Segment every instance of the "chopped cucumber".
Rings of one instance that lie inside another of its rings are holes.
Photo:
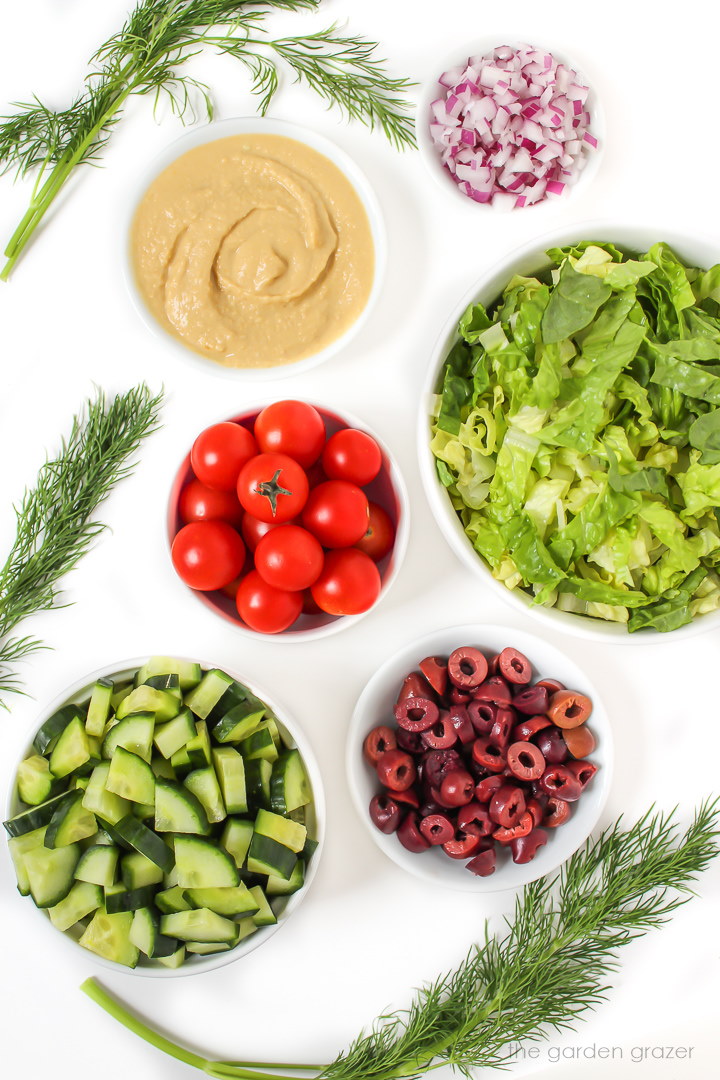
[[[273,811],[282,814],[288,814],[309,803],[312,798],[311,788],[300,753],[295,747],[281,753],[273,764],[270,782],[270,804]]]
[[[89,783],[83,795],[83,806],[105,822],[113,825],[131,811],[131,804],[120,796],[107,790],[106,783],[111,765],[107,762],[102,762],[93,769]]]
[[[73,798],[71,792],[64,792],[35,807],[33,807],[18,814],[14,817],[4,822],[4,827],[11,837],[16,837],[48,825],[56,809]]]
[[[46,827],[37,829],[9,839],[8,846],[15,870],[18,890],[22,895],[29,895],[30,891],[29,879],[26,871],[24,858],[27,853],[35,848],[43,847]]]
[[[157,893],[156,892],[155,903],[158,909],[162,912],[168,914],[191,909],[192,905],[189,901],[184,890],[177,885]]]
[[[150,762],[155,723],[154,714],[147,712],[137,712],[123,718],[108,729],[102,744],[102,756],[110,760],[119,745],[137,755],[147,762]]]
[[[40,755],[32,755],[21,762],[17,772],[17,785],[18,795],[21,801],[31,806],[35,806],[44,802],[50,797],[55,779],[51,773],[48,759]]]
[[[271,792],[270,788],[272,771],[272,765],[267,759],[259,758],[246,761],[245,768],[246,788],[249,808],[253,810],[270,807]]]
[[[130,852],[121,857],[121,878],[126,887],[130,890],[138,889],[143,887],[162,883],[164,879],[164,871],[146,856],[139,852]]]
[[[261,835],[255,832],[250,843],[247,859],[247,866],[248,870],[262,874],[274,875],[285,880],[289,880],[297,862],[297,855],[288,848],[269,837]]]
[[[162,933],[186,941],[213,942],[235,944],[237,939],[237,928],[234,922],[206,908],[199,908],[163,916],[160,924]]]
[[[186,695],[185,703],[198,718],[205,720],[218,703],[228,689],[233,684],[234,680],[224,672],[218,669],[212,669],[205,674],[199,684]]]
[[[192,888],[187,891],[187,895],[194,907],[205,907],[221,915],[230,917],[255,914],[260,906],[254,893],[245,884],[241,883],[235,887],[213,888]]]
[[[158,751],[165,759],[169,759],[186,745],[197,733],[197,728],[192,712],[184,707],[174,718],[163,724],[154,728],[154,743]]]
[[[263,723],[253,733],[242,740],[238,746],[239,751],[247,761],[255,759],[263,759],[271,763],[278,759],[278,751],[271,732],[267,724]]]
[[[164,841],[153,831],[133,816],[128,815],[116,823],[113,827],[122,842],[144,855],[166,872],[172,868],[175,860],[172,851]]]
[[[50,907],[56,905],[67,896],[74,883],[74,874],[80,855],[80,847],[75,844],[59,848],[35,847],[24,854],[24,865],[28,880],[30,893],[37,907]]]
[[[81,856],[75,871],[76,880],[90,883],[103,887],[109,887],[114,883],[119,855],[119,849],[115,846],[103,844],[97,844],[86,849]]]
[[[186,833],[206,835],[211,831],[205,810],[197,797],[182,785],[158,779],[156,783],[155,818],[155,831],[163,833]]]
[[[149,763],[141,757],[118,744],[111,759],[109,771],[105,784],[107,790],[133,802],[149,806],[152,814],[155,801],[155,776]]]
[[[182,966],[186,959],[186,951],[185,946],[181,944],[176,951],[169,956],[165,957],[157,957],[158,963],[169,969],[177,969]]]
[[[227,814],[246,813],[248,809],[245,779],[245,770],[244,761],[240,753],[231,746],[223,746],[212,751],[213,764],[220,787]]]
[[[239,879],[235,863],[228,853],[210,841],[193,836],[177,835],[175,845],[175,854],[178,876],[178,884],[184,888],[206,888],[238,886]]]
[[[146,713],[152,713],[157,722],[168,721],[178,714],[181,706],[177,697],[169,692],[153,688],[146,684],[142,684],[132,691],[120,704],[116,710],[116,719],[121,720],[131,714]]]
[[[221,837],[221,845],[233,858],[238,868],[243,867],[245,862],[254,830],[252,821],[236,818],[228,818]]]
[[[265,707],[255,699],[253,702],[245,701],[232,708],[213,728],[213,737],[217,743],[231,743],[238,742],[253,732],[261,722],[265,714]]]
[[[138,964],[139,950],[129,939],[133,921],[133,913],[129,911],[110,914],[98,909],[79,941],[80,945],[107,959],[128,967],[133,968]]]
[[[86,732],[90,735],[98,737],[102,736],[110,713],[112,698],[114,690],[114,684],[111,679],[103,677],[97,680],[92,691],[85,722]]]
[[[91,750],[82,716],[77,714],[66,726],[59,737],[52,751],[49,761],[50,770],[55,777],[59,779],[75,771],[91,759]]]
[[[248,890],[257,905],[257,911],[252,915],[253,921],[257,926],[271,925],[277,923],[277,918],[261,887],[259,886],[253,886]]]
[[[184,782],[185,787],[196,796],[202,805],[211,824],[217,823],[225,819],[227,815],[218,779],[212,766],[195,770],[186,776]]]
[[[211,764],[212,754],[210,739],[206,723],[201,720],[197,722],[197,728],[196,735],[186,743],[184,749],[187,755],[190,766],[195,769],[199,768],[203,768]]]
[[[300,889],[304,885],[305,875],[305,867],[302,860],[298,860],[288,880],[283,879],[274,875],[268,875],[265,891],[268,896],[280,896],[292,894]]]
[[[94,884],[78,881],[72,887],[65,898],[48,910],[49,917],[56,928],[63,931],[67,930],[82,919],[102,906],[103,902],[103,893],[101,888]]]
[[[149,958],[169,957],[175,954],[178,949],[178,940],[162,935],[159,931],[159,918],[148,906],[135,910],[129,936],[132,943]]]
[[[38,731],[33,741],[33,746],[37,753],[43,755],[54,746],[57,740],[70,722],[74,719],[82,717],[82,712],[77,705],[66,705],[46,720]]]
[[[167,657],[153,657],[138,671],[136,679],[137,685],[147,682],[150,677],[174,674],[178,676],[180,689],[184,691],[192,689],[201,681],[203,672],[200,665],[196,663]]]
[[[97,822],[94,814],[83,806],[84,791],[76,790],[68,800],[60,805],[55,811],[47,827],[44,843],[47,848],[60,848],[95,835],[98,830]]]
[[[308,834],[305,826],[275,813],[260,809],[256,816],[254,828],[256,833],[273,839],[296,853],[302,850]]]
[[[105,889],[105,909],[110,914],[125,911],[134,911],[140,908],[146,907],[153,902],[155,891],[151,885],[131,890],[125,888],[123,884],[119,883]]]

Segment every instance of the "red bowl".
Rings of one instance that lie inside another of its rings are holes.
[[[372,436],[379,445],[382,455],[382,465],[378,476],[363,488],[369,500],[384,508],[395,528],[395,537],[392,549],[377,565],[381,576],[381,591],[377,601],[368,611],[372,611],[385,595],[397,575],[406,550],[409,524],[409,503],[405,484],[397,465],[381,439],[361,421],[347,414],[342,415],[312,402],[324,420],[327,437],[346,427],[357,428]],[[247,626],[238,614],[233,596],[222,590],[206,592],[191,589],[183,585],[208,608],[225,619],[241,632],[252,636],[280,639],[284,641],[305,640],[328,635],[353,624],[366,614],[335,616],[321,611],[312,614],[304,613],[285,631],[275,634],[261,634]],[[168,542],[170,546],[183,523],[178,510],[181,492],[194,477],[188,453],[177,472],[170,491],[167,519]],[[228,418],[251,431],[262,406]],[[248,553],[244,573],[252,568],[252,555]]]

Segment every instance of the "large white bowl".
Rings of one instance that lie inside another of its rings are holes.
[[[323,848],[326,816],[323,784],[318,764],[310,744],[295,722],[275,697],[241,675],[224,666],[224,670],[235,679],[244,683],[269,707],[277,718],[280,732],[287,746],[299,748],[313,792],[313,801],[308,808],[308,832],[319,844],[308,864],[303,887],[289,896],[279,913],[277,923],[260,928],[229,951],[204,956],[188,954],[184,963],[176,969],[140,964],[133,969],[106,959],[80,946],[68,933],[56,930],[44,909],[38,909],[37,932],[46,936],[48,951],[55,945],[60,949],[72,949],[76,956],[81,953],[91,961],[115,972],[154,978],[180,977],[216,969],[242,958],[260,946],[285,924],[305,897],[317,871]],[[119,681],[131,678],[150,658],[142,657],[108,665],[79,680],[61,693],[42,710],[32,738],[47,719],[66,704],[86,704],[97,679],[105,676]],[[21,809],[14,782],[6,801],[5,814],[9,819]],[[20,759],[34,752],[31,738]],[[204,671],[216,666],[201,661],[192,660],[200,663]],[[19,897],[19,902],[32,905],[31,897]]]
[[[407,645],[387,660],[370,679],[356,704],[348,735],[346,764],[353,801],[373,840],[388,857],[404,870],[432,884],[463,891],[480,893],[520,887],[556,869],[583,844],[597,823],[610,790],[613,766],[613,742],[610,722],[599,694],[582,670],[559,650],[535,635],[496,625],[471,624],[439,630]],[[446,655],[464,644],[481,648],[488,657],[508,646],[520,649],[533,664],[534,678],[557,678],[569,688],[586,694],[593,701],[593,711],[588,724],[596,738],[596,748],[588,757],[599,769],[583,796],[574,804],[571,819],[561,827],[549,830],[549,841],[529,864],[516,865],[508,858],[500,858],[495,873],[486,878],[474,876],[465,867],[465,861],[448,858],[441,849],[431,848],[419,854],[412,853],[403,847],[395,834],[385,835],[372,824],[368,810],[371,798],[381,790],[378,778],[363,756],[363,740],[375,726],[382,724],[394,725],[393,707],[404,677],[416,669],[422,659],[431,655]]]
[[[351,157],[329,139],[306,127],[280,120],[251,116],[212,122],[192,130],[167,146],[141,174],[123,225],[124,260],[123,265],[126,284],[135,308],[151,332],[181,359],[192,364],[198,370],[244,381],[264,380],[297,375],[324,362],[342,350],[366,323],[382,289],[387,255],[387,241],[381,209],[374,191],[365,175]],[[301,142],[328,158],[351,182],[365,209],[371,231],[375,257],[372,287],[364,308],[347,330],[324,348],[297,361],[260,368],[240,368],[228,367],[196,352],[164,328],[148,308],[137,284],[132,263],[130,237],[132,223],[138,206],[151,183],[180,156],[200,145],[236,135],[244,134],[276,135]]]
[[[667,242],[688,265],[705,268],[720,261],[720,250],[709,241],[689,237],[661,227],[637,226],[594,221],[571,226],[545,234],[515,250],[475,282],[448,318],[435,344],[421,396],[418,429],[418,452],[423,485],[433,513],[442,532],[453,550],[474,575],[520,612],[527,614],[552,631],[564,631],[573,635],[603,642],[644,645],[683,638],[720,627],[720,611],[700,616],[687,625],[667,633],[645,630],[630,634],[623,625],[560,610],[533,603],[530,595],[520,588],[510,589],[494,577],[486,563],[473,547],[438,477],[434,458],[430,450],[430,421],[431,403],[448,351],[458,338],[457,327],[460,318],[470,303],[480,302],[487,307],[495,301],[514,274],[531,276],[551,266],[546,249],[590,239],[615,243],[624,250],[643,252],[658,241]]]

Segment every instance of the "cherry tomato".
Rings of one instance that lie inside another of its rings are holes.
[[[253,630],[264,633],[278,633],[288,628],[300,615],[302,608],[302,593],[280,590],[265,582],[257,571],[253,570],[243,578],[237,592],[236,603],[240,618]]]
[[[306,468],[318,460],[325,444],[325,427],[321,415],[312,405],[296,400],[285,400],[269,405],[258,414],[254,427],[254,432],[259,448],[262,452],[274,452],[286,454]]]
[[[267,583],[277,588],[291,591],[304,590],[316,581],[323,567],[324,553],[319,541],[308,531],[296,525],[287,524],[276,527],[260,540],[255,551],[255,566],[258,572]]]
[[[177,573],[188,586],[196,590],[209,591],[222,588],[239,575],[245,559],[245,547],[239,534],[227,522],[213,520],[189,523],[179,530],[173,541],[171,551],[172,561]]]
[[[392,521],[386,511],[376,503],[369,501],[369,517],[367,531],[354,546],[378,562],[387,555],[394,545],[395,531]]]
[[[287,523],[275,523],[262,521],[250,514],[246,513],[243,516],[241,530],[243,537],[248,548],[252,552],[254,552],[260,540],[264,536],[269,532]],[[294,524],[296,519],[293,519],[286,524]]]
[[[322,453],[322,466],[329,479],[349,481],[361,487],[370,483],[378,474],[382,465],[382,453],[376,441],[365,432],[351,428],[345,428],[333,434],[328,440]]]
[[[192,468],[197,478],[209,487],[216,490],[230,492],[235,490],[238,476],[243,465],[257,453],[257,445],[251,433],[241,425],[229,421],[213,425],[200,433],[193,444],[190,455]]]
[[[219,519],[224,520],[236,527],[240,527],[243,516],[243,512],[235,493],[212,489],[194,477],[181,491],[178,503],[179,516],[184,523]]]
[[[298,515],[305,505],[308,495],[308,483],[306,474],[300,465],[286,454],[272,453],[262,453],[250,459],[242,468],[237,483],[238,499],[245,510],[263,522],[276,524],[285,523]]]
[[[366,533],[368,525],[368,499],[359,487],[346,481],[326,481],[310,491],[302,516],[303,525],[316,536],[323,546],[333,548],[343,548],[352,546]]]
[[[313,598],[320,608],[329,614],[338,615],[358,614],[369,609],[377,600],[381,586],[381,579],[375,563],[368,556],[354,548],[347,548],[330,551],[326,554],[323,570],[311,589]]]

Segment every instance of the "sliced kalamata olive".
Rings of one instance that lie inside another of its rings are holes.
[[[517,718],[514,710],[508,707],[501,707],[497,709],[495,721],[488,737],[490,742],[494,745],[504,749],[509,744],[514,726]]]
[[[551,726],[551,722],[547,716],[541,715],[537,715],[524,720],[517,724],[512,733],[513,741],[529,741],[540,731]]]
[[[547,678],[538,681],[535,685],[543,687],[549,691],[547,692],[551,695],[558,691],[566,689],[565,685],[557,679],[551,678]]]
[[[509,828],[516,824],[526,809],[526,799],[523,790],[515,784],[505,782],[493,795],[489,804],[489,813],[491,818],[497,825]]]
[[[546,688],[535,685],[536,686],[526,687],[514,696],[512,704],[517,711],[525,715],[532,716],[545,714],[549,703],[549,695]]]
[[[548,795],[557,796],[566,801],[573,802],[577,800],[582,793],[582,787],[580,781],[564,764],[548,765],[545,772],[539,781],[541,789]]]
[[[514,840],[526,836],[532,831],[535,826],[533,815],[529,812],[525,811],[514,825],[507,827],[502,826],[494,830],[492,834],[494,840],[502,844],[509,844]]]
[[[491,676],[495,675],[499,673],[499,654],[495,654],[488,660],[488,674]]]
[[[438,720],[440,713],[437,705],[429,699],[420,697],[410,697],[395,705],[394,710],[395,719],[399,727],[411,732],[424,732],[433,726]]]
[[[568,760],[564,765],[576,778],[580,784],[583,792],[597,772],[597,766],[590,761],[582,760]]]
[[[506,765],[506,761],[503,749],[498,747],[487,738],[480,737],[473,742],[472,753],[473,759],[480,765],[489,771],[498,773],[503,771]]]
[[[566,729],[563,733],[565,743],[570,754],[573,758],[580,759],[584,758],[594,750],[596,745],[595,737],[589,727],[586,724],[578,728]]]
[[[379,780],[385,787],[398,791],[406,790],[414,783],[417,773],[413,758],[407,753],[399,749],[393,749],[385,752],[377,761],[376,770]]]
[[[375,826],[383,833],[390,834],[398,829],[401,819],[401,812],[400,807],[396,801],[385,792],[374,796],[371,800],[369,807],[370,818]]]
[[[419,829],[421,833],[431,846],[441,845],[452,839],[455,833],[455,828],[452,822],[446,815],[440,814],[436,814],[423,817],[419,824]]]
[[[513,861],[517,864],[524,864],[530,862],[535,856],[538,850],[547,843],[548,837],[547,832],[540,828],[535,828],[531,832],[512,841],[510,845],[512,854]]]
[[[387,789],[386,794],[400,804],[409,805],[415,809],[419,808],[420,799],[415,789],[412,786],[404,790],[397,790]]]
[[[475,792],[475,800],[482,804],[488,803],[495,793],[506,781],[502,776],[496,775],[491,775],[476,783]]]
[[[459,770],[465,768],[460,755],[455,749],[430,751],[425,754],[422,760],[423,776],[432,787],[439,788],[444,774],[452,769]]]
[[[466,704],[472,700],[471,692],[462,690],[456,686],[452,686],[447,694],[448,700],[451,704]]]
[[[448,711],[450,721],[456,733],[459,740],[464,746],[472,743],[476,737],[476,732],[470,720],[466,706],[462,705],[452,705]]]
[[[397,830],[397,835],[400,842],[406,849],[414,853],[419,853],[428,849],[430,845],[419,829],[419,820],[415,812],[411,811],[403,820]]]
[[[471,646],[461,646],[453,651],[448,659],[447,669],[450,680],[454,685],[462,690],[472,689],[480,685],[487,676],[488,668],[487,660],[480,650]]]
[[[498,706],[488,701],[473,699],[467,704],[467,713],[474,728],[478,735],[483,736],[488,736],[495,722]]]
[[[444,810],[453,810],[457,809],[454,805],[444,799],[440,790],[431,786],[428,792],[428,796],[430,800],[438,805],[441,811]]]
[[[422,740],[421,733],[417,732],[410,732],[398,727],[395,733],[398,747],[403,750],[414,755],[419,755],[424,753],[426,748]]]
[[[431,799],[429,799],[421,804],[418,811],[420,818],[435,814],[442,813],[444,808],[438,803]]]
[[[532,818],[534,827],[541,825],[543,822],[545,812],[544,808],[544,804],[538,797],[532,797],[527,801],[526,812],[530,814]],[[550,802],[545,796],[546,802]]]
[[[457,827],[463,829],[471,823],[479,827],[482,835],[489,835],[495,828],[495,824],[490,817],[488,808],[474,800],[464,806],[460,807],[457,812]]]
[[[589,717],[592,710],[592,703],[587,696],[577,692],[568,690],[561,690],[552,695],[547,711],[548,715],[555,725],[563,729],[580,727]]]
[[[506,756],[508,767],[514,776],[523,781],[530,781],[538,779],[543,775],[546,767],[546,761],[539,747],[532,743],[518,740],[507,747]]]
[[[477,876],[484,877],[490,876],[495,872],[496,866],[496,852],[494,846],[486,848],[484,851],[479,851],[466,865],[466,869]]]
[[[422,673],[438,695],[441,697],[445,695],[448,681],[447,660],[436,656],[432,656],[426,658],[420,662],[420,668]]]
[[[468,772],[459,770],[446,772],[441,782],[440,793],[443,802],[455,807],[465,805],[473,799],[475,786],[472,776]]]
[[[489,702],[496,705],[505,706],[510,705],[512,701],[512,695],[509,685],[503,677],[499,675],[495,675],[488,678],[473,691],[473,698],[476,700]]]
[[[366,759],[370,764],[374,766],[381,755],[388,750],[397,748],[397,742],[395,732],[389,727],[385,725],[379,725],[372,729],[365,738],[363,746],[363,752]]]
[[[571,814],[571,808],[570,803],[556,796],[551,796],[548,800],[546,806],[542,824],[547,827],[552,828],[557,827],[565,823],[569,818]]]
[[[532,675],[532,667],[527,657],[516,649],[508,647],[501,651],[498,660],[499,673],[506,678],[508,682],[518,685],[524,685],[530,682]]]
[[[396,705],[411,697],[417,697],[434,700],[434,693],[431,686],[422,674],[418,672],[412,672],[404,678],[397,700]]]
[[[442,845],[443,849],[451,858],[458,859],[468,858],[476,854],[483,844],[484,838],[477,826],[470,824],[464,829],[457,829],[453,838]]]
[[[431,728],[422,732],[421,738],[426,747],[437,750],[445,750],[451,748],[458,740],[458,735],[451,721],[447,710],[441,710],[438,718]]]
[[[567,748],[563,732],[555,726],[551,726],[539,732],[534,741],[548,764],[560,764],[566,761],[568,755]]]

